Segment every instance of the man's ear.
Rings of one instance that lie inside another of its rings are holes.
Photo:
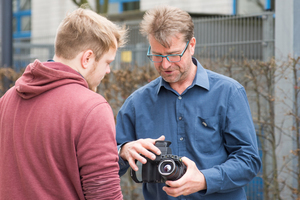
[[[83,52],[81,59],[81,64],[84,69],[88,68],[89,64],[91,63],[93,58],[94,58],[94,54],[92,50],[87,50]]]
[[[192,37],[189,44],[191,47],[191,51],[190,49],[191,55],[194,55],[196,43],[196,38],[194,37]]]

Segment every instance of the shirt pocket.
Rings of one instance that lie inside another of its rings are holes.
[[[213,153],[217,151],[220,147],[222,144],[223,139],[222,138],[220,128],[220,115],[213,116],[209,117],[203,117],[198,115],[196,120],[195,131],[195,140],[197,148],[200,152],[205,153]]]

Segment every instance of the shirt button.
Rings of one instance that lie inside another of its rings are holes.
[[[206,127],[208,125],[204,122],[201,123]]]
[[[185,138],[181,137],[180,140],[181,141]]]
[[[183,98],[180,96],[177,98],[180,100]]]
[[[182,120],[182,117],[179,117],[179,120]]]

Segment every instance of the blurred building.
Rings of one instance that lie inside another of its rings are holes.
[[[125,0],[109,0],[108,12],[108,16],[120,15],[130,16],[130,13],[134,13],[137,18],[142,15],[136,15],[137,11],[141,11],[142,12],[149,9],[163,4],[172,5],[180,8],[192,14],[199,15],[240,15],[258,13],[268,10],[274,10],[274,0],[215,0],[213,1],[201,0]],[[40,0],[12,0],[13,4],[13,18],[14,16],[13,25],[14,31],[13,35],[14,39],[27,40],[33,37],[35,41],[45,41],[47,36],[54,36],[59,23],[65,16],[66,12],[71,11],[77,7],[72,0],[54,0],[50,1]],[[88,0],[92,6],[96,3],[92,0]],[[99,0],[102,5],[104,0]]]
[[[17,68],[22,67],[37,57],[41,60],[46,60],[52,57],[54,53],[54,41],[57,27],[61,21],[65,16],[67,12],[71,11],[78,7],[72,0],[54,0],[50,1],[42,0],[12,0],[13,4],[13,27],[14,51],[14,64]],[[265,12],[266,11],[274,10],[274,0],[215,0],[213,1],[201,0],[118,0],[109,0],[108,13],[104,15],[113,21],[122,23],[126,21],[126,24],[138,24],[142,17],[144,12],[149,9],[164,4],[182,8],[188,12],[194,17],[215,16],[234,16]],[[95,0],[88,0],[90,5],[95,8]],[[105,0],[99,0],[102,7]],[[139,28],[133,27],[136,31],[137,33]],[[135,44],[139,43],[138,40]],[[140,37],[133,36],[136,38]]]

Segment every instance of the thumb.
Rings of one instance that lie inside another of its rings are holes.
[[[181,158],[182,162],[188,167],[189,166],[194,162],[188,158],[184,156],[184,157]]]

